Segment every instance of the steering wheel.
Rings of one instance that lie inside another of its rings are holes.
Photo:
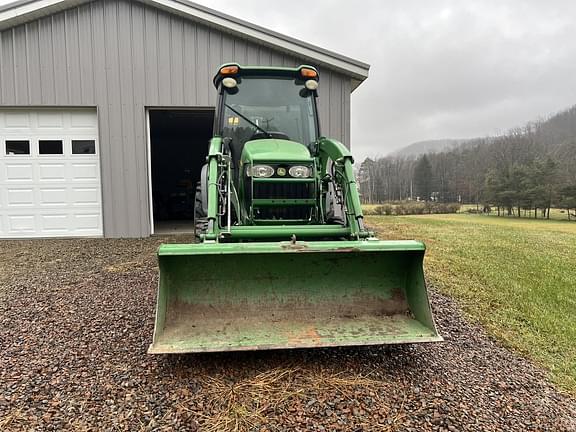
[[[261,131],[256,131],[249,140],[267,139],[271,139],[269,138],[275,139],[290,140],[289,136],[282,132],[276,131],[269,131],[268,134],[265,133]]]

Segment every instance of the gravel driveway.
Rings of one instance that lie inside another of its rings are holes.
[[[352,349],[329,349],[177,356],[150,356],[145,353],[152,336],[157,275],[155,250],[163,238],[139,240],[53,240],[0,241],[0,430],[252,430],[256,431],[311,430],[384,430],[447,430],[451,431],[530,430],[576,431],[576,400],[561,394],[550,385],[541,371],[489,339],[481,329],[465,321],[452,301],[432,291],[432,299],[439,327],[447,342],[441,344]],[[170,241],[190,240],[171,236]]]

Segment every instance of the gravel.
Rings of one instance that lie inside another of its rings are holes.
[[[152,336],[157,275],[155,249],[164,239],[158,237],[144,240],[118,240],[106,239],[14,241],[0,241],[0,430],[184,430],[310,431],[427,430],[449,431],[532,430],[576,431],[576,400],[557,391],[546,378],[546,374],[526,360],[490,339],[481,328],[466,321],[453,301],[431,289],[432,302],[444,344],[166,356],[150,356],[145,353]],[[185,241],[191,239],[171,237],[168,241]]]

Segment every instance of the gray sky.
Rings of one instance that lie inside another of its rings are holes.
[[[275,2],[261,0],[196,0],[202,4],[371,64],[370,77],[352,94],[352,148],[358,160],[370,155],[383,155],[392,150],[419,140],[483,136],[498,133],[576,104],[576,1],[540,1],[388,0],[332,1],[328,0]]]
[[[498,133],[576,104],[576,0],[540,0],[476,0],[360,0],[354,1],[306,0],[275,1],[263,0],[196,0],[198,3],[371,64],[370,77],[352,94],[352,146],[357,159],[386,153],[416,141],[431,139],[476,137]]]

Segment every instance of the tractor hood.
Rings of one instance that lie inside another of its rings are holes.
[[[303,162],[310,161],[311,157],[308,148],[302,144],[293,141],[278,139],[258,139],[260,140],[249,141],[245,143],[242,155],[242,161],[248,163],[255,161],[280,162],[284,161]]]

